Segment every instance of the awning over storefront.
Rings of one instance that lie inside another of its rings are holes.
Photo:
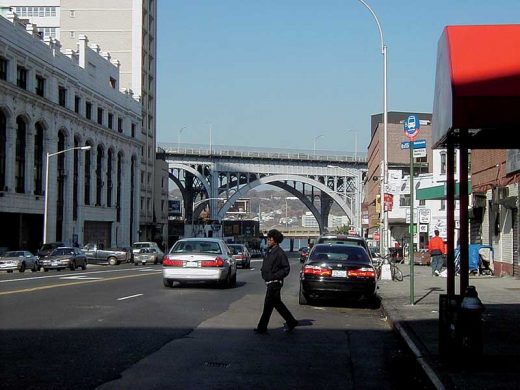
[[[448,136],[452,136],[455,146],[459,144],[458,129],[469,129],[469,137],[464,143],[469,149],[520,149],[520,116],[517,111],[520,106],[520,25],[446,26],[438,44],[437,69],[432,124],[432,143],[434,148],[446,146]]]
[[[446,199],[446,184],[442,184],[444,185],[435,186],[421,189],[417,189],[416,194],[416,200],[439,200]],[[459,198],[460,190],[459,183],[455,183],[455,199]],[[468,183],[468,194],[471,194],[471,180]]]

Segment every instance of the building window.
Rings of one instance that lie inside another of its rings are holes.
[[[97,113],[97,122],[98,124],[103,125],[103,109],[99,107],[98,106]]]
[[[74,111],[79,114],[80,110],[81,98],[79,96],[75,96],[74,101]]]
[[[62,87],[60,86],[58,90],[58,102],[60,106],[65,107],[67,107],[66,106],[67,89],[64,87]]]
[[[109,129],[113,129],[113,115],[112,113],[108,113],[108,127]]]
[[[110,86],[114,89],[116,88],[117,84],[116,79],[115,79],[111,77],[109,79]]]
[[[43,149],[43,134],[44,130],[41,124],[37,123],[35,127],[34,144],[34,195],[43,195],[43,187],[42,183],[43,177],[43,156],[44,158]]]
[[[5,189],[6,162],[6,131],[7,123],[6,118],[2,110],[0,110],[0,191],[4,191]]]
[[[118,132],[121,133],[123,132],[123,120],[122,118],[118,118]]]
[[[85,107],[85,115],[87,119],[91,120],[92,118],[92,103],[88,102],[86,102]]]
[[[15,152],[15,191],[18,193],[25,193],[25,187],[24,183],[25,179],[25,161],[26,139],[26,124],[24,120],[19,116],[17,119],[16,141]]]
[[[107,169],[106,174],[107,178],[107,182],[106,203],[107,207],[112,207],[112,191],[113,187],[112,176],[113,154],[112,150],[108,150]]]
[[[56,38],[56,27],[38,27],[38,30],[40,34],[43,38],[48,37]]]
[[[440,165],[440,173],[445,175],[447,170],[447,156],[445,152],[442,152],[440,155],[440,160],[441,158]]]
[[[406,207],[411,205],[411,199],[410,194],[401,194],[400,197],[400,204],[398,204],[402,207]]]
[[[36,78],[36,94],[42,97],[44,97],[45,93],[45,78],[44,78],[41,76],[37,75]]]
[[[426,205],[426,201],[424,200],[419,200],[419,205],[421,206],[425,206]]]
[[[133,123],[131,125],[131,137],[134,138],[135,138],[136,134],[136,125],[137,124]]]
[[[24,68],[20,66],[18,66],[17,69],[17,86],[21,88],[26,89],[27,85],[27,70]]]
[[[75,10],[70,10],[69,12],[69,16],[72,18],[73,18],[77,15],[75,15]]]
[[[96,174],[96,206],[101,206],[102,204],[102,196],[103,178],[102,165],[103,157],[103,150],[101,146],[98,146],[97,151]]]
[[[90,195],[91,175],[90,177],[91,169],[91,150],[86,150],[84,156],[84,204],[86,205],[90,205]]]
[[[444,199],[441,200],[440,210],[445,210],[446,208],[446,200]]]
[[[8,63],[7,59],[0,57],[0,79],[5,80],[7,80],[7,69]]]

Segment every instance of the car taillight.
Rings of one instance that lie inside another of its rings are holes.
[[[201,261],[201,267],[223,267],[224,265],[224,261],[222,257],[218,256],[213,260],[207,260]]]
[[[346,275],[350,278],[368,278],[375,279],[376,275],[375,270],[372,268],[360,268],[358,269],[348,270]]]
[[[168,256],[164,256],[163,259],[163,266],[180,267],[181,267],[184,265],[184,261],[182,260],[172,259]]]
[[[332,271],[331,269],[318,266],[312,266],[308,265],[303,268],[303,271],[304,275],[323,276],[327,276],[327,277],[332,275]]]

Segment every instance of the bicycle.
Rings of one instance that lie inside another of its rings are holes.
[[[382,266],[385,264],[390,264],[390,269],[391,277],[393,281],[403,281],[403,274],[397,265],[395,261],[391,255],[387,255],[385,256],[373,259],[374,267],[376,271],[377,280],[381,280],[381,276]]]

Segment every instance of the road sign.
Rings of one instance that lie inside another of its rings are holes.
[[[426,140],[417,140],[413,141],[413,148],[416,149],[426,148]],[[403,141],[405,142],[401,142],[401,149],[409,149],[410,147],[410,142],[408,141]]]
[[[409,115],[404,121],[404,131],[406,136],[411,140],[413,140],[417,135],[419,131],[420,127],[420,121],[417,115]]]
[[[426,150],[425,148],[417,149],[414,148],[413,151],[413,157],[415,158],[426,157]]]
[[[431,222],[431,210],[427,208],[422,208],[418,209],[418,219],[420,224],[427,224]]]
[[[420,224],[419,227],[419,232],[423,233],[427,233],[428,231],[428,225],[426,224]]]

